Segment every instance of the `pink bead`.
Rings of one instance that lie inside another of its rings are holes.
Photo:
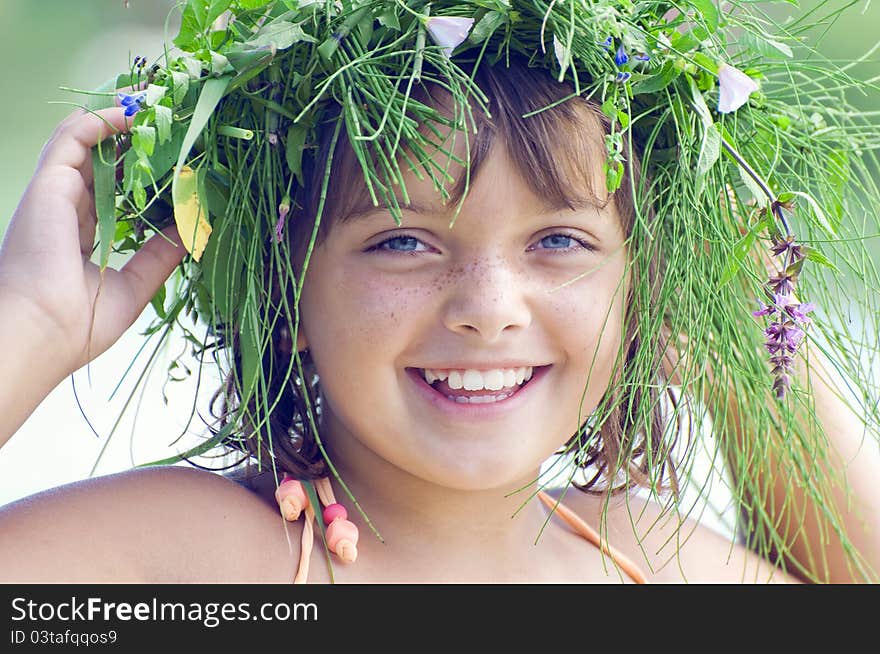
[[[346,520],[348,516],[345,507],[338,503],[334,503],[325,507],[323,511],[323,520],[325,525],[329,525],[338,518]]]
[[[297,520],[309,501],[308,500],[304,489],[299,481],[287,475],[286,474],[283,480],[276,490],[275,494],[275,498],[286,520],[291,521]]]
[[[350,563],[354,562],[357,557],[358,528],[350,521],[343,519],[339,519],[331,522],[326,531],[327,543],[328,547],[332,551],[345,562]]]

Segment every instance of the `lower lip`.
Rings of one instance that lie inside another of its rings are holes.
[[[406,373],[414,383],[417,390],[430,404],[446,415],[458,419],[470,420],[491,419],[503,417],[523,406],[536,392],[551,366],[547,365],[539,368],[535,368],[531,380],[510,397],[498,401],[478,404],[462,403],[451,400],[428,384],[417,369],[407,368]]]

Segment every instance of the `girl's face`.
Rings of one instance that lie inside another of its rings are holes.
[[[426,481],[461,490],[492,489],[533,479],[541,463],[578,430],[607,388],[620,339],[626,293],[624,236],[614,202],[574,210],[547,207],[517,175],[503,142],[498,138],[472,185],[452,230],[448,226],[456,206],[443,206],[430,180],[419,181],[409,170],[404,174],[411,204],[398,228],[386,208],[334,224],[309,261],[301,304],[300,347],[309,346],[323,390],[322,437],[347,466],[392,467]],[[448,380],[428,386],[424,369],[442,372],[476,370],[484,375],[464,374],[464,389],[454,389]],[[525,367],[534,371],[526,385],[510,388],[511,370]],[[485,382],[489,389],[467,390],[475,382]],[[455,147],[458,157],[467,158],[463,147]],[[470,395],[467,402],[446,397]],[[594,188],[603,188],[604,180],[597,179]]]

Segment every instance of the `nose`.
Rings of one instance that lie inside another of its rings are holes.
[[[498,258],[493,260],[472,261],[451,272],[447,299],[443,311],[443,322],[450,331],[467,336],[479,336],[484,343],[493,343],[501,338],[504,333],[516,332],[529,326],[533,317],[528,302],[528,279],[508,262]]]

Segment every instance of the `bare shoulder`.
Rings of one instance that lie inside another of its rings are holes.
[[[666,508],[655,502],[634,496],[613,498],[606,506],[603,498],[571,490],[565,494],[564,501],[590,524],[597,528],[609,543],[632,561],[645,573],[650,583],[799,583],[799,580],[776,567],[745,547],[683,515],[673,509]]]
[[[284,522],[279,513],[256,494],[214,473],[176,466],[127,471],[58,487],[0,507],[0,574],[5,582],[176,582],[217,581],[290,582],[299,553],[297,528]]]

